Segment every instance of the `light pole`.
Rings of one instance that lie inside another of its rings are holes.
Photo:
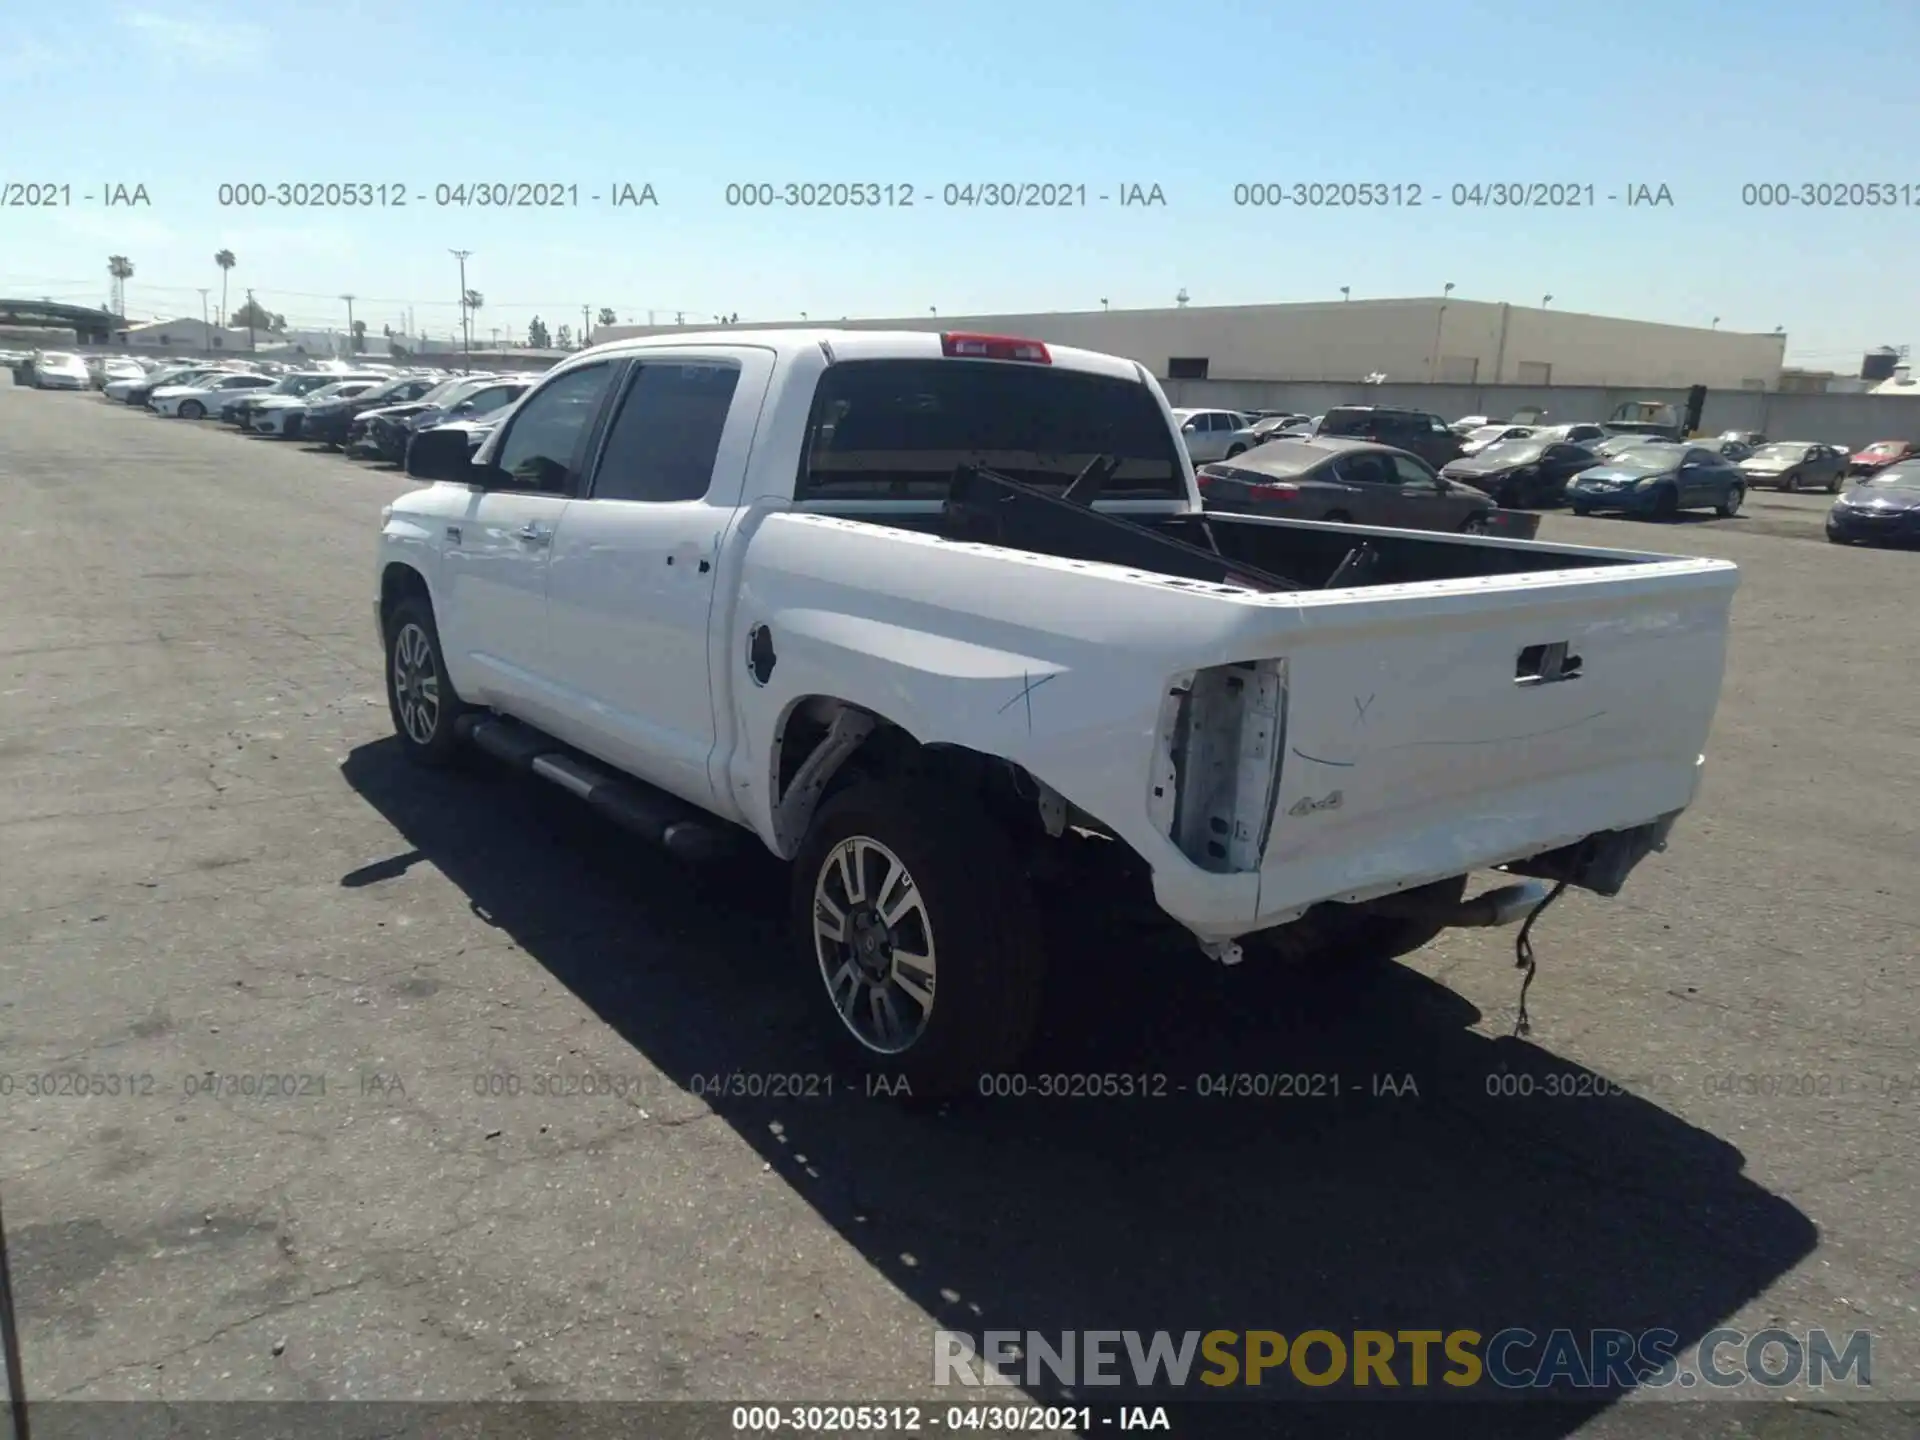
[[[469,326],[468,291],[465,276],[465,263],[473,252],[466,250],[450,250],[449,253],[455,257],[459,265],[460,287],[460,310],[463,345],[463,351],[470,359],[471,351],[471,340]]]
[[[1455,286],[1454,282],[1446,282],[1443,287],[1443,297],[1436,316],[1436,327],[1429,369],[1429,384],[1437,380],[1437,366],[1441,350],[1441,340],[1447,301]]]
[[[356,354],[353,307],[353,303],[356,297],[351,294],[345,294],[340,297],[346,303],[348,323],[347,330],[347,355]]]
[[[247,303],[249,348],[249,353],[255,352],[257,348],[255,336],[255,320],[256,304],[253,291],[250,286],[247,291]]]
[[[591,308],[583,304],[582,309],[583,323],[579,338],[579,346],[582,350],[590,346],[591,321]]]
[[[203,353],[211,354],[211,340],[208,316],[208,298],[210,291],[210,287],[197,289],[202,301],[203,337]]]
[[[1715,316],[1712,320],[1710,328],[1717,330],[1717,327],[1723,317]]]

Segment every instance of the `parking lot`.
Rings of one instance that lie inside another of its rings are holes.
[[[1871,1330],[1875,1391],[1920,1400],[1917,926],[1920,702],[1914,659],[1920,555],[1828,546],[1820,524],[1831,497],[1753,492],[1738,519],[1689,514],[1670,526],[1549,514],[1541,538],[1722,556],[1743,566],[1729,666],[1701,800],[1615,901],[1572,891],[1536,926],[1531,1038],[1514,1039],[1513,932],[1453,931],[1400,965],[1336,976],[1228,969],[1057,916],[1058,969],[1035,1072],[1164,1073],[1173,1085],[1156,1100],[1002,1099],[924,1107],[871,1098],[818,1047],[809,976],[784,945],[785,882],[773,863],[684,870],[531,779],[409,770],[392,745],[372,608],[378,510],[408,484],[396,471],[71,394],[0,389],[1,645],[0,1183],[34,1398],[932,1399],[933,1330],[1477,1327]],[[1199,1099],[1193,1077],[1244,1072],[1340,1075],[1339,1099]],[[1517,1434],[1610,1434],[1632,1406],[1533,1409]],[[809,1076],[807,1098],[768,1098],[766,1076]],[[1912,1433],[1889,1409],[1847,1433]]]

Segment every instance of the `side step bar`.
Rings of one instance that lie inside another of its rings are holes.
[[[568,751],[561,743],[522,723],[502,717],[482,714],[462,717],[457,732],[486,753],[555,784],[575,795],[607,818],[683,860],[704,861],[739,852],[734,828],[643,782],[606,771]]]

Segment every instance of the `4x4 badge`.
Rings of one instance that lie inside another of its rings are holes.
[[[1343,791],[1336,790],[1317,801],[1309,797],[1303,797],[1292,805],[1286,813],[1292,817],[1303,817],[1314,813],[1339,809],[1343,802]]]

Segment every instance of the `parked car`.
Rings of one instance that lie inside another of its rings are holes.
[[[1497,424],[1480,427],[1461,437],[1461,457],[1471,457],[1494,445],[1528,438],[1534,434],[1534,427],[1514,424]]]
[[[1590,448],[1599,444],[1609,437],[1604,427],[1596,423],[1581,422],[1538,427],[1534,428],[1530,438],[1537,440],[1562,442]]]
[[[480,376],[461,378],[435,400],[433,391],[413,405],[376,410],[367,417],[366,447],[381,458],[397,464],[404,463],[407,447],[413,434],[439,424],[491,418],[524,395],[534,382],[533,377]]]
[[[1668,519],[1682,510],[1711,508],[1729,519],[1738,513],[1747,488],[1739,470],[1711,447],[1654,442],[1626,450],[1606,462],[1576,474],[1566,485],[1566,497],[1576,516],[1608,511]]]
[[[1871,474],[1882,468],[1914,457],[1920,450],[1913,441],[1899,440],[1890,440],[1872,443],[1850,457],[1850,474],[1860,475]]]
[[[136,380],[144,378],[147,373],[147,367],[137,360],[129,358],[110,358],[101,362],[96,372],[93,361],[88,362],[92,386],[94,390],[104,391],[110,383],[121,380]]]
[[[1557,504],[1562,500],[1566,484],[1572,476],[1596,465],[1595,455],[1583,446],[1531,436],[1503,441],[1449,463],[1441,472],[1442,476],[1489,493],[1502,508],[1515,509]]]
[[[271,377],[254,373],[234,372],[209,375],[187,384],[165,386],[154,391],[149,404],[160,415],[196,420],[218,413],[223,405],[236,399],[270,389],[274,383]]]
[[[1448,428],[1461,437],[1495,422],[1488,415],[1468,415],[1451,422]]]
[[[1811,442],[1771,442],[1760,447],[1738,465],[1749,486],[1768,485],[1790,492],[1813,488],[1823,488],[1834,494],[1841,490],[1848,470],[1849,456],[1836,448]]]
[[[371,386],[353,395],[334,395],[323,401],[317,400],[310,404],[303,420],[301,436],[309,441],[325,445],[344,446],[353,420],[361,411],[388,403],[404,403],[418,398],[446,378],[436,373],[399,376]]]
[[[262,405],[270,401],[301,398],[346,379],[357,379],[375,383],[376,377],[370,374],[344,375],[331,371],[302,371],[282,374],[269,386],[223,404],[219,412],[220,420],[250,430],[253,415]]]
[[[301,436],[308,411],[313,405],[324,405],[333,400],[351,398],[373,388],[377,380],[347,380],[320,387],[303,396],[288,395],[262,400],[250,414],[247,428],[257,434],[284,439],[293,439]]]
[[[150,371],[141,377],[111,382],[105,387],[103,394],[107,399],[118,400],[135,407],[145,407],[155,390],[165,386],[190,384],[204,377],[218,373],[230,373],[222,367],[206,365],[193,365],[185,367],[161,367]]]
[[[1744,447],[1750,452],[1768,444],[1768,438],[1764,433],[1756,431],[1730,430],[1721,433],[1717,438],[1720,442],[1730,442]]]
[[[1666,440],[1640,433],[1613,434],[1589,447],[1598,460],[1611,460],[1631,450],[1663,445],[1679,445],[1683,442]]]
[[[1252,420],[1244,427],[1231,433],[1228,438],[1223,458],[1231,458],[1282,434],[1290,421],[1297,422],[1305,417],[1275,415],[1256,420]]]
[[[1424,412],[1388,407],[1354,405],[1334,407],[1315,421],[1314,437],[1362,439],[1415,454],[1436,470],[1462,454],[1460,440],[1440,417]]]
[[[1205,508],[1210,512],[1279,515],[1308,520],[1426,530],[1484,532],[1497,503],[1489,494],[1467,483],[1436,474],[1426,463],[1408,452],[1366,441],[1319,438],[1307,440],[1277,439],[1232,459],[1200,467],[1195,473]]]
[[[1246,431],[1248,422],[1239,412],[1209,409],[1180,409],[1173,412],[1192,462],[1199,464],[1224,458],[1233,446],[1236,435]],[[1240,449],[1247,447],[1243,439]]]
[[[668,852],[692,856],[757,844],[787,863],[793,963],[815,977],[816,1014],[852,1059],[925,1095],[965,1092],[1017,1062],[1041,1012],[1046,956],[1032,874],[1094,871],[1214,964],[1285,952],[1335,965],[1405,953],[1452,925],[1510,923],[1536,911],[1555,883],[1612,895],[1693,801],[1721,682],[1736,569],[1729,562],[1205,513],[1164,394],[1135,362],[1008,336],[770,330],[725,353],[681,334],[605,344],[562,361],[473,453],[454,430],[416,436],[408,474],[420,483],[385,507],[370,581],[398,755],[440,769],[471,747],[568,792]],[[1505,865],[1498,889],[1466,900],[1472,874]],[[1100,507],[1152,500],[1154,514]]]
[[[1827,514],[1826,535],[1831,542],[1841,544],[1920,544],[1920,460],[1911,459],[1886,466],[1859,481],[1838,498]]]
[[[33,386],[38,389],[83,391],[89,389],[91,382],[83,360],[78,355],[66,352],[42,352],[33,361]]]

